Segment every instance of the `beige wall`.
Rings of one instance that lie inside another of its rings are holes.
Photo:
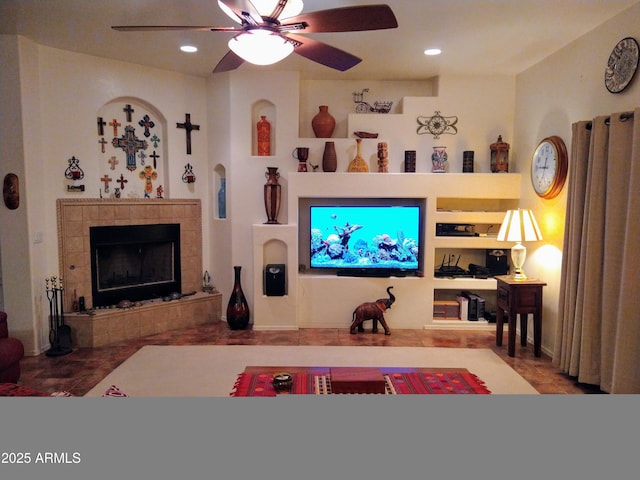
[[[610,20],[528,70],[517,76],[513,149],[518,159],[519,170],[523,173],[522,207],[534,209],[545,239],[537,244],[527,245],[528,258],[525,264],[527,275],[539,277],[549,283],[544,292],[543,348],[552,352],[556,324],[567,188],[554,200],[544,200],[537,197],[531,187],[529,170],[531,156],[540,140],[551,135],[560,135],[570,151],[571,145],[571,123],[611,113],[631,110],[639,105],[640,99],[640,74],[637,74],[630,86],[620,94],[612,94],[604,87],[604,70],[611,51],[618,41],[630,35],[640,41],[640,3]]]

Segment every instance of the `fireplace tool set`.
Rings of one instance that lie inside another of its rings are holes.
[[[62,356],[72,352],[71,343],[71,329],[64,321],[64,290],[62,277],[53,276],[45,279],[46,293],[49,304],[49,317],[50,325],[49,340],[52,347],[44,353],[50,357]]]

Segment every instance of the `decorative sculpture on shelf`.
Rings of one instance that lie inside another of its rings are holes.
[[[388,156],[388,146],[386,142],[378,142],[377,149],[378,147],[378,173],[389,173],[388,164],[389,163]]]
[[[395,300],[395,296],[390,291],[394,286],[389,286],[386,290],[389,296],[388,300],[384,298],[379,299],[374,302],[366,302],[359,305],[354,311],[352,316],[353,320],[350,329],[350,334],[356,334],[356,329],[360,332],[364,332],[363,322],[367,320],[372,320],[373,322],[372,333],[378,333],[378,321],[382,324],[386,335],[390,335],[391,333],[384,317],[384,312],[388,309],[390,309]]]

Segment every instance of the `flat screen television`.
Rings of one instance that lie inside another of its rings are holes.
[[[424,230],[425,200],[416,198],[329,198],[325,199],[305,199],[300,208],[300,235],[307,234],[306,242],[301,242],[304,257],[311,271],[353,276],[387,277],[392,276],[422,276],[424,252]]]

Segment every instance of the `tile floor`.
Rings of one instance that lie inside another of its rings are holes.
[[[59,357],[48,357],[44,354],[33,357],[25,357],[22,362],[22,373],[19,384],[47,391],[66,390],[78,396],[84,395],[109,373],[144,345],[275,345],[380,346],[490,348],[542,394],[576,394],[603,393],[597,387],[578,383],[575,378],[569,377],[551,364],[551,358],[547,356],[534,357],[532,345],[522,347],[516,343],[516,357],[507,357],[506,335],[502,347],[495,346],[495,331],[421,330],[393,330],[389,337],[382,333],[374,334],[368,331],[351,336],[348,329],[301,329],[297,331],[276,331],[230,330],[226,322],[218,322],[188,329],[168,332],[133,340],[112,346],[96,348],[79,348],[67,355]]]

